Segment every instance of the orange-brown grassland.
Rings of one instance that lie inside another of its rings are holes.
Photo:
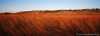
[[[49,11],[50,10],[44,11],[24,11],[16,13],[1,13],[0,16],[0,36],[100,36],[99,33],[100,35],[100,9],[85,9],[81,10],[63,10]]]

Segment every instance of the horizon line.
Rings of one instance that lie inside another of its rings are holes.
[[[26,11],[44,11],[51,10],[49,11],[60,10],[77,10],[88,9],[100,9],[100,8],[73,8],[75,9],[69,8],[65,8],[67,9],[38,9],[26,10],[17,10],[9,11],[11,10],[7,11],[0,11],[0,13],[3,12],[11,12],[11,13],[15,12]]]

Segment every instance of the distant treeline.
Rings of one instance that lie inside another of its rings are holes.
[[[67,9],[63,10],[37,10],[27,11],[22,11],[27,13],[28,12],[35,12],[46,13],[51,12],[49,13],[53,13],[57,12],[55,13],[59,12],[63,13],[61,12],[100,12],[100,9],[98,8],[94,8],[92,9],[71,9],[67,10],[69,9],[65,10]]]
[[[19,14],[20,13],[58,13],[71,12],[95,12],[99,13],[100,12],[100,8],[94,8],[90,9],[69,9],[65,10],[67,9],[63,10],[59,9],[61,10],[35,10],[29,11],[25,11],[15,12]],[[5,12],[7,13],[2,13],[5,14],[12,14],[9,12]]]
[[[74,10],[76,9],[72,10],[74,9],[64,10],[55,10],[51,11],[53,10],[49,11],[51,10],[39,11],[42,12],[85,12],[83,11],[87,12],[85,11],[90,12],[100,12],[100,9],[99,8],[96,8],[92,9],[78,9]]]

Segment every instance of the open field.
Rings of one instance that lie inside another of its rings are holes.
[[[32,13],[34,12],[20,13],[13,13],[9,14],[11,13],[2,14],[4,13],[0,14],[0,36],[79,36],[81,34],[98,34],[100,33],[99,29],[100,31],[99,26],[100,28],[100,11],[97,12],[99,13],[95,12],[91,11],[93,12],[86,11],[82,12],[74,12],[70,11],[72,12],[65,11],[62,13],[60,12],[56,13],[58,12],[54,13],[49,13],[51,12],[44,13],[38,12]],[[84,35],[87,36],[96,36],[94,35]],[[100,35],[97,35],[99,36],[100,36]]]

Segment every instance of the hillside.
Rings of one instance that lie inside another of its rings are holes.
[[[99,27],[100,29],[100,10],[95,9],[97,10],[92,9],[94,10],[87,10],[83,9],[85,10],[62,10],[48,11],[24,11],[16,13],[1,13],[0,16],[0,36],[80,36],[80,34],[94,34],[92,35],[83,35],[86,36],[96,36],[96,35],[100,36],[100,35],[97,34],[100,34]]]

